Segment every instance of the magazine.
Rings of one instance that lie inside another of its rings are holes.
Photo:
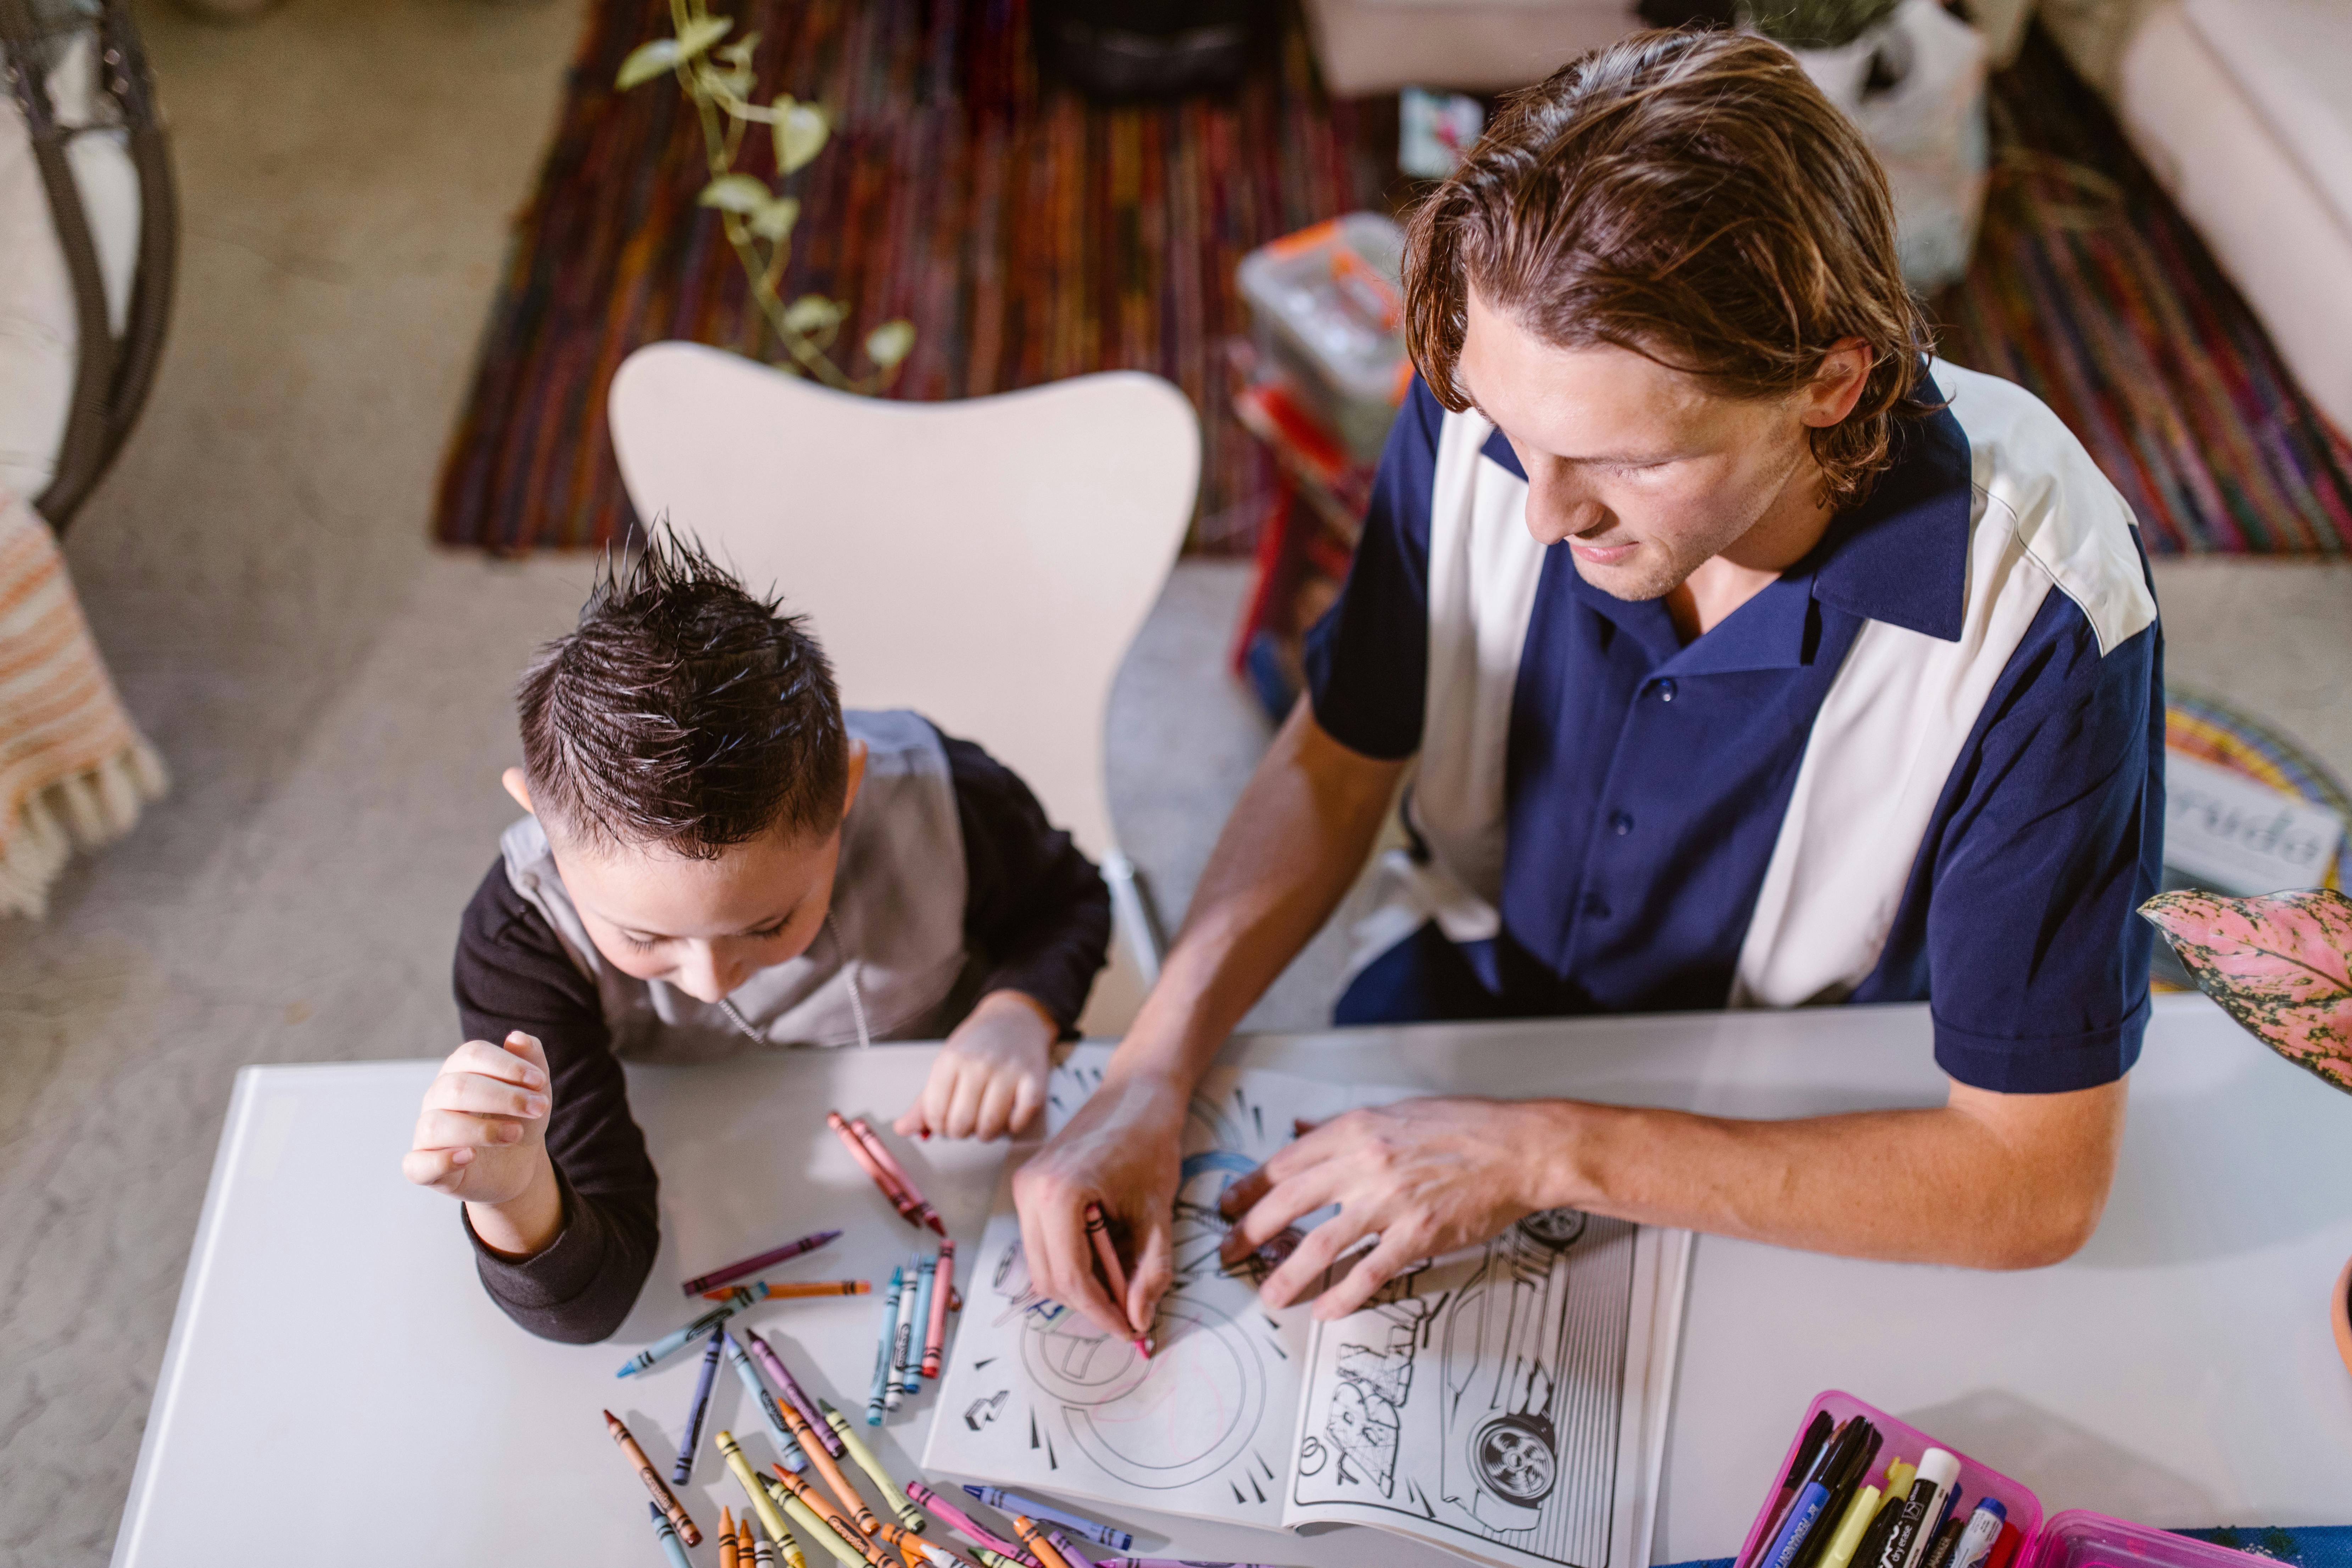
[[[1691,1237],[1563,1208],[1530,1215],[1486,1245],[1415,1266],[1351,1317],[1318,1325],[1304,1305],[1268,1312],[1255,1294],[1267,1265],[1222,1268],[1220,1194],[1294,1136],[1294,1126],[1416,1092],[1220,1068],[1202,1080],[1185,1136],[1174,1226],[1175,1283],[1160,1306],[1150,1359],[1031,1289],[1006,1173],[965,1287],[967,1303],[942,1381],[924,1468],[1094,1503],[1115,1519],[1120,1506],[1282,1530],[1339,1521],[1391,1531],[1465,1558],[1512,1568],[1646,1568]],[[1057,1128],[1098,1080],[1104,1052],[1082,1051],[1053,1075],[1046,1114]]]

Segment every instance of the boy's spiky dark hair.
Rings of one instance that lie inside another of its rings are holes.
[[[695,542],[679,540],[664,522],[651,530],[645,548],[623,563],[607,554],[574,631],[542,647],[520,681],[518,703],[525,771],[535,813],[575,837],[601,846],[656,845],[704,860],[780,826],[793,833],[829,833],[840,819],[846,780],[846,745],[838,695],[829,662],[801,618],[780,613],[778,597],[756,597]]]

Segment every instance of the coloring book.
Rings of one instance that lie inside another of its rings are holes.
[[[1293,1125],[1417,1092],[1219,1068],[1204,1078],[1187,1124],[1173,1230],[1176,1283],[1160,1305],[1151,1360],[1031,1289],[1006,1173],[964,1289],[967,1301],[941,1385],[923,1468],[1100,1504],[1282,1529],[1342,1521],[1381,1528],[1499,1568],[1646,1568],[1691,1238],[1564,1208],[1529,1215],[1487,1244],[1415,1266],[1350,1318],[1318,1325],[1304,1304],[1270,1313],[1255,1293],[1265,1266],[1222,1269],[1220,1194],[1293,1137]],[[1098,1080],[1103,1053],[1083,1052],[1053,1073],[1046,1115],[1058,1128]]]

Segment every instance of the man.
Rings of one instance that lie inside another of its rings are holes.
[[[1900,280],[1885,181],[1858,134],[1780,48],[1752,37],[1649,33],[1589,55],[1520,97],[1412,218],[1405,271],[1408,340],[1421,377],[1395,423],[1349,582],[1307,645],[1308,689],[1236,805],[1158,984],[1095,1095],[1017,1179],[1025,1245],[1041,1289],[1123,1334],[1141,1331],[1169,1279],[1168,1227],[1186,1098],[1232,1027],[1351,885],[1409,768],[1408,838],[1365,962],[1339,1004],[1339,1023],[1928,999],[1945,1105],[1764,1123],[1561,1101],[1423,1099],[1343,1117],[1304,1136],[1228,1194],[1231,1256],[1336,1203],[1264,1289],[1280,1306],[1365,1242],[1315,1310],[1341,1316],[1410,1261],[1480,1240],[1528,1211],[1557,1205],[1856,1256],[2020,1268],[2078,1248],[2102,1212],[2147,1012],[2147,933],[2130,911],[2155,889],[2161,822],[2160,632],[2129,509],[2046,408],[2011,384],[1926,359],[1927,328]],[[1139,1238],[1129,1300],[1112,1304],[1093,1279],[1081,1213],[1097,1199]]]

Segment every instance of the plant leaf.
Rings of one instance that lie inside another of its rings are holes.
[[[698,196],[698,205],[740,214],[755,214],[771,200],[771,192],[761,181],[748,174],[731,174],[713,179]]]
[[[722,16],[705,16],[688,22],[678,33],[677,39],[678,57],[681,61],[694,59],[727,35],[733,26],[733,18]]]
[[[780,241],[789,234],[799,214],[800,203],[795,197],[782,196],[764,203],[751,215],[749,226],[756,236],[772,241]]]
[[[871,331],[864,341],[866,352],[876,364],[885,369],[894,367],[906,358],[915,342],[915,329],[911,322],[902,319],[897,319],[881,324]]]
[[[2161,894],[2141,905],[2139,912],[2164,933],[2200,988],[2277,1053],[2347,1092],[2352,1092],[2352,900],[2331,889],[2308,889],[2240,899],[2189,889]]]
[[[698,72],[708,89],[715,96],[723,95],[740,100],[746,100],[754,84],[753,73],[747,66],[733,66],[721,69],[706,63],[698,67]]]
[[[751,64],[753,53],[762,36],[755,30],[714,51],[717,57],[736,66],[748,68]]]
[[[616,88],[625,91],[671,70],[680,60],[677,39],[662,37],[639,46],[625,58],[616,77]]]
[[[813,160],[823,148],[829,136],[829,121],[823,109],[784,97],[778,98],[773,104],[779,115],[772,126],[779,173],[792,174]]]
[[[804,333],[819,331],[838,322],[847,313],[844,306],[821,295],[812,293],[799,297],[787,308],[782,319],[783,324],[790,331]]]

